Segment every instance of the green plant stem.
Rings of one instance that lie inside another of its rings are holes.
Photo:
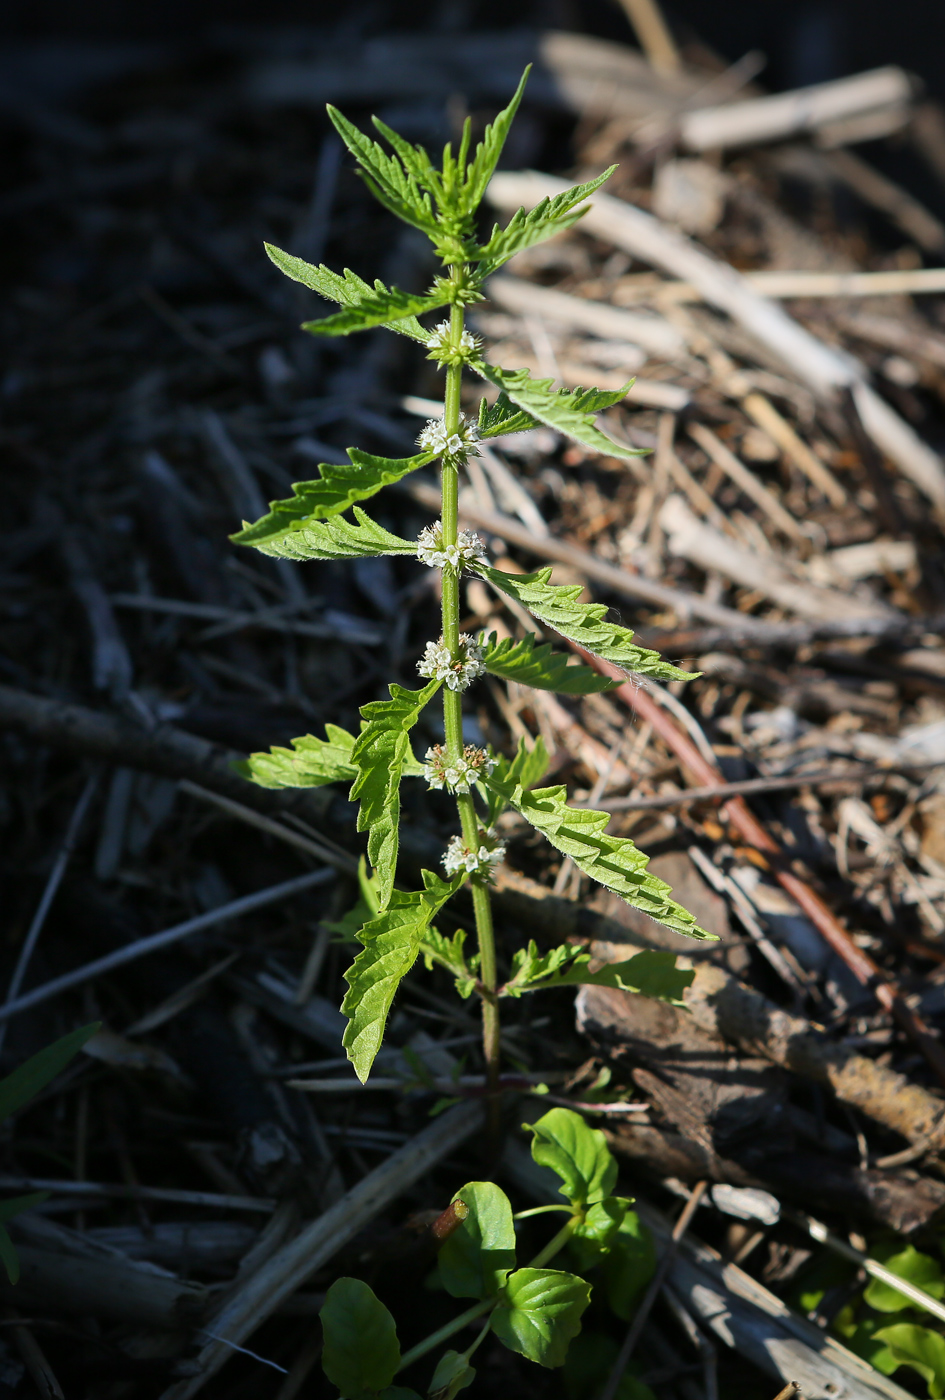
[[[501,1302],[497,1296],[481,1300],[414,1346],[402,1358],[397,1374],[448,1339],[478,1317],[492,1311]],[[563,1227],[533,1259],[527,1267],[540,1269],[562,1249],[583,1217],[579,1212],[573,1215]],[[485,1328],[474,1345],[478,1345],[485,1334]]]
[[[536,1269],[543,1267],[564,1247],[583,1218],[583,1211],[572,1215],[559,1231],[531,1261],[528,1267]]]
[[[397,1373],[403,1370],[452,1336],[472,1321],[493,1309],[497,1301],[493,1296],[478,1302],[461,1314],[418,1343],[403,1356]]]
[[[488,1088],[487,1109],[487,1131],[493,1146],[497,1144],[499,1124],[500,1023],[498,1010],[496,953],[490,896],[486,884],[474,877],[471,882],[473,904],[480,958],[479,980],[482,988],[483,1048]],[[444,642],[454,656],[458,648],[460,605],[458,570],[445,568],[442,572],[442,629]],[[442,538],[445,545],[455,543],[458,535],[458,469],[454,463],[444,458],[441,471],[442,515]],[[444,730],[448,759],[455,762],[463,755],[462,693],[443,688]],[[447,366],[443,424],[448,435],[456,433],[460,423],[462,364]],[[479,821],[471,794],[457,794],[456,798],[464,844],[474,852],[479,847]],[[453,303],[450,314],[450,336],[452,344],[458,348],[464,329],[464,307]],[[458,270],[453,268],[454,282],[459,280]]]

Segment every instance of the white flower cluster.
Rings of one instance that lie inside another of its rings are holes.
[[[477,875],[487,880],[493,876],[495,869],[503,860],[507,844],[496,839],[494,831],[491,827],[488,831],[479,833],[491,844],[480,844],[476,851],[471,851],[464,845],[462,837],[457,835],[452,838],[442,859],[442,863],[447,874],[451,876],[461,872],[471,875]]]
[[[478,535],[468,531],[459,531],[455,544],[444,546],[442,542],[442,523],[438,520],[434,525],[424,528],[419,535],[417,555],[420,562],[431,567],[450,568],[458,569],[471,562],[487,562],[484,546]]]
[[[456,433],[448,434],[443,419],[430,419],[417,438],[417,444],[422,450],[435,453],[440,456],[461,457],[480,454],[477,446],[478,430],[475,425],[466,421],[465,416],[461,414]]]
[[[449,760],[443,745],[436,745],[426,750],[423,774],[431,789],[445,788],[454,793],[467,793],[480,774],[490,776],[498,761],[484,750],[473,745],[466,745],[462,756],[453,762]]]
[[[455,691],[464,691],[474,679],[485,672],[482,650],[472,637],[462,633],[455,657],[441,638],[438,642],[428,642],[423,656],[417,665],[419,676],[444,681],[449,689]]]
[[[451,342],[451,328],[448,320],[444,320],[434,328],[427,343],[430,351],[449,351],[453,349]],[[464,329],[461,335],[458,348],[461,352],[471,354],[477,350],[482,342],[468,330]]]

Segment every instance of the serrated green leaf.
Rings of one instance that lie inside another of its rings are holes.
[[[529,992],[576,985],[609,986],[664,1001],[676,1006],[684,1006],[683,993],[694,979],[694,972],[677,968],[675,955],[667,951],[651,949],[643,950],[624,962],[605,965],[594,971],[590,970],[591,955],[576,945],[562,945],[541,955],[534,940],[530,940],[526,948],[513,953],[512,975],[500,990],[499,995],[517,997]]]
[[[939,1333],[916,1324],[900,1323],[879,1329],[874,1334],[875,1340],[885,1344],[897,1366],[907,1366],[919,1373],[928,1384],[930,1397],[937,1400],[945,1394],[945,1338]]]
[[[501,593],[512,598],[548,626],[593,654],[620,667],[629,673],[648,675],[660,680],[689,680],[700,674],[684,672],[664,661],[658,652],[633,645],[633,631],[606,621],[607,608],[602,604],[580,603],[581,585],[553,585],[549,582],[552,570],[549,565],[530,574],[510,574],[476,562],[469,565]]]
[[[520,208],[503,229],[495,225],[489,241],[476,251],[475,257],[480,260],[480,273],[485,276],[492,273],[516,254],[572,226],[586,213],[590,205],[574,208],[601,187],[616,168],[615,164],[597,178],[572,188],[554,197],[547,197],[528,212]]]
[[[486,399],[481,399],[478,422],[478,431],[480,438],[489,438],[511,434],[532,429],[539,426],[539,421],[513,404],[504,393],[500,393],[494,404],[490,406]]]
[[[606,1256],[617,1237],[631,1203],[627,1198],[609,1196],[589,1207],[582,1218],[575,1226],[568,1245],[575,1266],[582,1275]]]
[[[492,1315],[492,1330],[509,1349],[544,1367],[557,1367],[564,1363],[569,1343],[580,1330],[580,1319],[590,1300],[590,1286],[578,1276],[556,1270],[523,1268],[511,1275],[500,1297],[500,1303]]]
[[[365,947],[344,976],[350,987],[340,1008],[349,1019],[343,1038],[343,1044],[361,1082],[365,1082],[383,1039],[387,1016],[398,986],[419,955],[421,940],[441,907],[463,882],[460,875],[451,882],[445,882],[429,871],[422,871],[425,889],[417,892],[394,891],[385,910],[363,926],[358,936]]]
[[[622,1319],[629,1320],[639,1300],[656,1270],[656,1250],[651,1233],[633,1210],[626,1213],[602,1265],[603,1281],[609,1305],[615,1314]]]
[[[325,724],[326,740],[307,735],[292,740],[292,749],[276,746],[269,751],[252,753],[246,760],[234,763],[233,767],[247,780],[266,788],[293,788],[316,787],[339,781],[352,781],[358,774],[352,760],[352,750],[355,743],[355,737],[334,724]]]
[[[393,288],[364,297],[360,303],[315,321],[304,322],[301,328],[311,334],[318,335],[341,336],[379,326],[390,327],[392,323],[439,309],[447,304],[447,299],[441,294],[416,294]]]
[[[272,262],[287,276],[313,290],[327,300],[331,300],[345,307],[357,307],[365,301],[389,290],[378,278],[372,287],[348,268],[341,275],[323,265],[315,266],[268,243],[264,247]],[[428,333],[412,315],[386,324],[387,328],[423,343],[428,340]]]
[[[493,773],[497,783],[497,788],[487,790],[486,795],[488,800],[487,825],[491,826],[508,804],[502,797],[500,789],[511,786],[531,787],[543,777],[548,768],[550,760],[542,738],[538,736],[531,746],[527,746],[524,737],[520,738],[516,753],[511,760],[502,755],[498,756]]]
[[[531,69],[530,63],[524,71],[511,101],[486,128],[482,140],[477,146],[466,172],[463,193],[464,212],[473,213],[478,209],[502,153],[510,128],[520,104]]]
[[[529,634],[517,641],[511,638],[498,640],[496,634],[480,636],[485,668],[492,674],[519,684],[570,695],[583,695],[602,692],[613,688],[620,683],[603,676],[566,654],[554,652],[549,643],[542,643],[536,635]]]
[[[428,194],[421,192],[415,177],[407,171],[398,156],[389,156],[378,143],[362,132],[332,106],[327,105],[328,114],[347,148],[361,167],[365,183],[381,204],[405,222],[421,230],[433,239],[438,235],[438,226]]]
[[[616,442],[603,433],[596,425],[594,414],[599,410],[588,405],[601,403],[603,398],[609,398],[612,404],[624,397],[633,381],[613,394],[595,389],[553,390],[553,379],[533,379],[528,369],[504,370],[479,359],[471,359],[468,364],[471,369],[506,394],[508,398],[535,419],[603,455],[625,457],[644,455],[650,449],[635,449]]]
[[[570,857],[584,873],[657,921],[686,936],[715,941],[715,936],[700,928],[691,914],[670,898],[670,886],[647,871],[648,858],[629,839],[609,835],[605,829],[610,820],[610,813],[569,807],[565,785],[527,791],[519,785],[501,782],[497,770],[483,781],[488,791],[497,791],[502,799],[513,807],[561,853]]]
[[[328,1290],[319,1314],[323,1331],[322,1368],[329,1379],[348,1400],[357,1400],[383,1390],[390,1385],[400,1365],[401,1353],[394,1320],[390,1312],[362,1279],[343,1277],[336,1280]]]
[[[423,709],[440,688],[442,682],[434,678],[420,691],[411,691],[393,683],[389,687],[391,700],[370,702],[359,710],[365,724],[351,751],[351,762],[358,773],[349,793],[350,800],[360,800],[357,830],[368,832],[368,857],[378,877],[378,890],[382,909],[390,897],[396,874],[400,813],[400,784],[405,762],[413,759],[409,735]]]
[[[559,1107],[551,1110],[534,1123],[522,1125],[534,1135],[531,1147],[532,1158],[540,1165],[550,1167],[562,1180],[560,1191],[574,1207],[583,1209],[611,1196],[617,1175],[617,1164],[601,1131],[591,1127],[579,1113]]]
[[[302,561],[315,559],[332,560],[395,555],[416,555],[417,544],[390,533],[375,522],[356,504],[353,509],[357,524],[338,516],[324,520],[308,518],[273,521],[273,533],[266,530],[262,537],[249,538],[258,527],[262,530],[269,517],[265,517],[254,525],[245,525],[244,529],[231,537],[235,543],[249,545],[272,557]]]
[[[370,498],[386,486],[399,481],[412,472],[434,460],[434,454],[426,452],[403,459],[388,459],[349,447],[349,464],[319,464],[319,478],[293,484],[294,497],[271,502],[269,513],[230,537],[237,544],[258,546],[262,542],[278,540],[308,521],[323,520],[342,513],[355,503]]]
[[[444,1352],[436,1368],[428,1392],[429,1400],[454,1400],[455,1396],[470,1385],[476,1376],[476,1370],[470,1365],[467,1356],[452,1350]]]
[[[64,1069],[84,1045],[100,1028],[101,1023],[95,1022],[75,1030],[62,1037],[34,1055],[10,1074],[0,1081],[0,1121],[4,1120],[23,1107]]]
[[[945,1293],[945,1277],[940,1266],[934,1258],[918,1251],[911,1244],[881,1261],[895,1275],[919,1287],[936,1299],[941,1299]],[[871,1307],[883,1313],[894,1313],[917,1305],[884,1280],[873,1277],[864,1292],[864,1301]]]
[[[479,964],[479,955],[474,955],[468,963],[464,954],[465,930],[457,930],[451,940],[440,933],[432,926],[422,938],[420,950],[429,971],[435,963],[443,967],[454,976],[457,992],[465,1001],[475,989],[476,983],[475,972]]]
[[[482,1299],[495,1296],[504,1285],[511,1270],[515,1268],[515,1232],[510,1202],[504,1192],[492,1182],[473,1181],[468,1183],[453,1195],[453,1201],[461,1201],[468,1207],[468,1215],[443,1243],[438,1254],[439,1277],[445,1289],[453,1297]]]

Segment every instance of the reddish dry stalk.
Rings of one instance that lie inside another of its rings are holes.
[[[787,855],[740,796],[727,801],[722,810],[744,841],[766,857],[772,873],[858,980],[872,991],[880,1005],[889,1012],[923,1055],[941,1082],[945,1086],[945,1050],[923,1020],[906,1003],[899,989],[857,943],[811,886],[791,870]],[[618,696],[644,720],[648,721],[684,766],[702,785],[717,784],[724,781],[720,767],[709,762],[670,716],[646,691],[628,681],[611,693]],[[617,680],[626,674],[613,665],[594,656],[572,643],[572,647],[588,665]]]

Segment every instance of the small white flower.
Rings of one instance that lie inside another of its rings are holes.
[[[466,745],[463,754],[453,762],[449,762],[445,749],[439,744],[428,749],[425,756],[424,775],[430,787],[436,789],[445,788],[454,793],[468,793],[472,785],[481,774],[490,775],[495,768],[497,760],[484,750],[473,745]]]
[[[478,439],[478,430],[476,426],[466,421],[465,416],[461,414],[457,431],[448,435],[443,419],[430,419],[417,438],[417,445],[424,451],[432,452],[439,456],[456,457],[461,458],[470,455],[480,455],[476,443]]]
[[[438,521],[433,525],[422,530],[418,540],[418,560],[430,567],[451,568],[458,569],[471,562],[486,562],[485,550],[481,539],[474,533],[467,531],[460,531],[455,544],[443,546],[442,539],[442,523]]]
[[[438,642],[428,642],[422,658],[418,663],[418,672],[420,676],[444,681],[449,689],[455,691],[464,691],[474,679],[478,678],[485,670],[481,648],[472,637],[464,634],[460,638],[455,658],[441,638]]]
[[[491,878],[496,867],[504,858],[506,847],[504,842],[496,840],[494,832],[491,828],[488,832],[480,832],[480,843],[474,852],[466,847],[461,836],[452,837],[442,860],[443,867],[450,876],[463,872],[469,875],[477,875],[487,880]]]
[[[448,320],[444,320],[435,327],[430,336],[428,346],[431,351],[452,351],[453,347],[451,343],[451,328]],[[464,329],[459,340],[458,350],[463,354],[472,354],[478,349],[481,343],[478,337],[474,336],[470,331]]]

